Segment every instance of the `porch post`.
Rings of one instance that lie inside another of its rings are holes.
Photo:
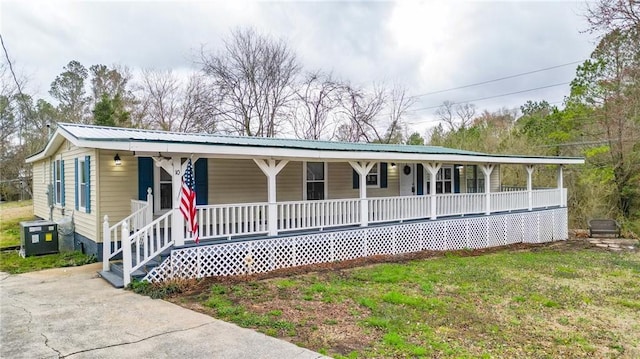
[[[525,168],[527,172],[527,182],[528,202],[528,211],[532,211],[533,198],[532,189],[532,174],[534,170],[534,166],[532,165],[526,165]]]
[[[368,204],[366,186],[366,177],[375,164],[377,162],[358,162],[350,161],[349,163],[354,170],[358,173],[359,177],[359,187],[360,209],[360,225],[363,227],[368,226]]]
[[[431,163],[423,163],[423,167],[427,169],[430,175],[430,187],[429,191],[430,195],[430,219],[434,221],[437,217],[437,209],[436,186],[437,172],[441,169],[442,163],[437,163],[433,162]]]
[[[254,161],[267,177],[268,185],[268,212],[267,217],[268,233],[270,236],[274,236],[278,234],[278,225],[276,189],[276,181],[277,175],[289,161],[287,160],[282,160],[278,162],[273,159],[266,160],[262,159],[254,159]]]
[[[182,166],[180,157],[171,157],[172,171],[172,197],[173,201],[172,226],[171,232],[173,240],[176,246],[183,246],[185,241],[184,220],[180,210],[180,199],[182,184]]]
[[[153,196],[151,187],[147,187],[147,207],[145,217],[144,226],[145,226],[149,224],[153,221],[153,206],[154,204],[153,200]]]
[[[486,209],[485,214],[488,215],[491,213],[491,202],[490,191],[491,187],[490,178],[492,172],[494,168],[494,164],[488,164],[480,166],[483,173],[485,181],[485,195]]]
[[[109,257],[111,254],[111,246],[110,229],[109,220],[107,215],[105,214],[103,224],[103,271],[108,271],[110,266],[109,263]]]
[[[560,194],[560,207],[565,207],[568,205],[565,201],[564,191],[563,184],[563,166],[559,164],[557,171],[557,186],[559,190]]]

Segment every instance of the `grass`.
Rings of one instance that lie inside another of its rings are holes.
[[[38,256],[32,256],[24,258],[20,256],[17,250],[0,252],[0,271],[16,274],[53,268],[77,266],[88,264],[96,261],[95,256],[88,256],[78,251]]]
[[[440,357],[444,358],[493,357],[640,357],[640,253],[615,253],[585,248],[572,248],[568,244],[517,252],[505,251],[480,256],[466,257],[450,255],[433,259],[394,264],[382,264],[348,270],[341,270],[250,282],[214,284],[208,292],[179,298],[177,302],[203,311],[213,316],[281,338],[334,357],[362,358],[369,357]]]
[[[19,254],[18,250],[7,250],[0,252],[0,271],[6,272],[14,274],[53,268],[62,267],[77,266],[95,262],[95,257],[86,255],[79,252],[72,252],[22,258]],[[20,222],[34,219],[32,204],[32,200],[27,201],[13,202],[8,202],[0,204],[0,248],[20,245]]]
[[[0,203],[0,248],[12,246],[20,245],[20,239],[19,224],[20,222],[34,219],[33,213],[32,200],[26,201],[10,202]]]

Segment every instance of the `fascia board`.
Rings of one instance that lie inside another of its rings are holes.
[[[441,154],[422,154],[391,152],[377,152],[327,151],[284,148],[273,148],[242,146],[212,145],[172,143],[130,142],[129,151],[155,153],[174,153],[214,155],[224,157],[269,158],[295,158],[301,160],[323,160],[327,161],[354,160],[384,161],[393,162],[415,162],[426,161],[464,163],[530,164],[583,164],[585,159],[577,158],[527,157],[505,156],[488,156]]]

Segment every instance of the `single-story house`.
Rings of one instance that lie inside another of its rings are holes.
[[[163,280],[174,277],[196,277],[262,272],[284,267],[351,259],[364,256],[421,251],[487,247],[522,242],[541,242],[567,239],[567,193],[563,185],[563,166],[584,163],[583,158],[522,156],[488,154],[440,147],[357,143],[212,135],[60,123],[43,150],[26,159],[33,167],[34,214],[38,217],[55,220],[71,216],[75,226],[74,241],[76,248],[97,256],[104,264],[103,276],[114,275],[113,262],[121,263],[118,275],[125,286],[137,272],[147,280]],[[200,244],[196,244],[179,209],[183,175],[188,162],[193,163]],[[526,187],[503,190],[500,167],[524,166],[528,175]],[[534,167],[557,165],[557,187],[535,190],[531,183]]]

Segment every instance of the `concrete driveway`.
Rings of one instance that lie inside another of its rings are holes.
[[[102,264],[98,263],[81,267],[55,269],[18,275],[0,274],[0,358],[279,358],[321,358],[320,354],[301,348],[289,343],[200,314],[161,300],[156,300],[112,287],[95,274]]]

